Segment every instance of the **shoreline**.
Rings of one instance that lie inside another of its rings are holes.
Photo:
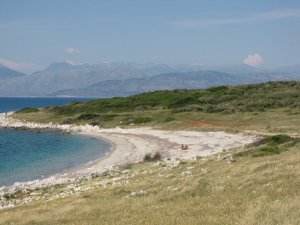
[[[6,193],[12,193],[19,190],[40,188],[63,183],[73,182],[79,179],[90,179],[93,173],[101,174],[106,171],[117,170],[119,166],[124,164],[141,162],[146,154],[154,154],[158,151],[162,156],[162,160],[168,161],[169,160],[173,161],[179,159],[193,159],[197,157],[203,157],[222,152],[227,149],[252,143],[260,139],[259,137],[247,135],[241,133],[233,134],[221,132],[176,131],[156,130],[149,128],[134,128],[122,129],[120,128],[102,129],[97,126],[85,125],[58,125],[50,123],[46,124],[34,123],[24,123],[8,117],[11,113],[0,113],[0,128],[11,128],[9,129],[24,128],[33,130],[36,129],[53,129],[74,134],[85,135],[101,139],[111,144],[111,150],[108,155],[100,159],[96,159],[92,163],[80,168],[66,172],[57,176],[52,176],[48,178],[26,182],[17,182],[12,186],[0,187],[0,196]],[[181,148],[181,144],[188,145],[190,150],[184,152]]]

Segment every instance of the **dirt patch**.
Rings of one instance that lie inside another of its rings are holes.
[[[223,127],[218,125],[217,125],[201,121],[191,120],[189,120],[187,121],[195,125],[205,127]]]

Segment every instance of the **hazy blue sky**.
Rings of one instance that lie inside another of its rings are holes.
[[[45,68],[51,63],[67,61],[74,64],[112,62],[163,63],[172,65],[177,64],[185,64],[222,65],[243,63],[262,68],[273,68],[300,64],[300,0],[294,0],[158,0],[25,0],[0,0],[0,63],[14,69],[28,73]]]

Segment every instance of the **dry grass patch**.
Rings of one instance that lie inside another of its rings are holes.
[[[129,169],[117,172],[112,172],[104,177],[100,177],[77,184],[95,188],[64,198],[60,198],[53,201],[40,201],[31,203],[27,205],[1,210],[0,223],[5,224],[110,224],[299,224],[300,194],[300,158],[299,143],[281,154],[254,158],[250,156],[236,157],[233,163],[228,160],[219,160],[223,156],[195,160],[182,162],[178,168],[172,168],[172,164],[164,163],[148,163],[131,165]],[[104,181],[110,181],[103,185],[99,185]]]

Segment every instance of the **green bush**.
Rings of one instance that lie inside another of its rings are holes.
[[[152,118],[150,117],[138,117],[134,119],[134,123],[138,124],[151,122],[152,120]]]
[[[165,118],[162,122],[167,123],[175,120],[175,118],[173,117],[169,117]]]
[[[263,156],[276,154],[280,154],[282,151],[277,147],[263,147],[259,148],[257,152],[254,155],[253,153],[253,157],[258,157]]]
[[[85,113],[86,114],[82,114],[75,119],[80,120],[89,120],[97,118],[101,117],[100,116],[99,114]]]
[[[16,111],[16,113],[32,113],[39,112],[39,109],[37,108],[25,107],[27,108],[24,108],[20,110]]]
[[[211,87],[206,90],[213,93],[219,92],[223,92],[229,89],[228,88],[227,86],[218,86],[216,87]]]
[[[293,138],[289,136],[285,135],[274,135],[276,136],[271,136],[264,139],[263,138],[263,143],[266,143],[270,145],[276,145],[285,143],[291,141]]]
[[[177,108],[173,110],[172,111],[176,113],[183,112],[194,112],[198,111],[200,112],[204,110],[203,107],[199,106],[201,105],[191,104],[193,105],[188,105],[183,107]]]

